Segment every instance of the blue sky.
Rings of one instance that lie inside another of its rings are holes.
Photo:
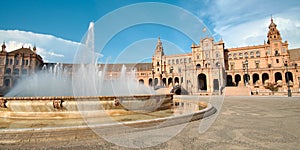
[[[289,48],[296,48],[300,47],[300,18],[298,14],[300,11],[300,1],[294,0],[246,0],[242,2],[238,0],[203,0],[143,1],[133,0],[129,1],[119,0],[31,0],[1,0],[0,19],[0,40],[6,42],[8,50],[14,50],[22,46],[27,47],[35,45],[38,47],[38,53],[43,56],[45,61],[52,62],[57,62],[72,63],[78,46],[87,30],[90,22],[92,21],[96,22],[95,29],[101,29],[100,22],[97,26],[97,21],[107,15],[125,6],[145,2],[157,2],[171,4],[187,11],[198,18],[209,31],[216,41],[222,38],[227,48],[233,47],[262,44],[266,37],[270,20],[270,16],[273,15],[274,20],[278,27],[284,40],[289,40]],[[199,28],[200,25],[181,19],[182,15],[178,13],[178,20],[172,19],[193,30],[194,34],[200,36],[196,40],[190,38],[180,31],[170,27],[157,24],[148,23],[132,26],[121,31],[112,37],[101,52],[111,62],[132,62],[148,60],[151,56],[155,47],[157,37],[160,36],[162,40],[167,54],[190,52],[190,46],[193,42],[198,43],[203,33]],[[158,10],[154,12],[145,12],[141,10],[137,13],[145,14],[145,18],[152,16],[146,13],[161,13],[162,15],[170,10]],[[130,16],[121,16],[118,20],[121,22],[127,22]],[[114,28],[113,21],[111,26],[106,26],[105,29]],[[103,32],[96,35],[100,40]],[[137,57],[128,58],[129,54]],[[171,21],[165,16],[165,20]],[[123,56],[124,53],[129,53]]]

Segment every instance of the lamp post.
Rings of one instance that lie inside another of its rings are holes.
[[[247,58],[245,62],[246,72],[246,87],[248,84],[248,80],[249,82],[248,77],[248,61]]]
[[[154,68],[152,68],[152,83],[153,89],[155,89],[154,84],[154,75],[155,71],[154,73]]]
[[[286,68],[286,75],[287,81],[288,93],[288,97],[291,97],[292,95],[289,82],[288,68],[288,64],[286,60],[284,64]]]
[[[221,78],[220,76],[221,72],[220,69],[221,71],[221,64],[219,62],[218,65],[217,64],[219,71],[219,77],[218,75],[219,79],[219,95],[221,95],[221,80],[220,82]]]
[[[172,65],[170,68],[170,73],[172,73],[172,88],[174,85],[174,78],[173,69],[174,69]]]
[[[245,72],[246,68],[244,63],[243,68],[243,74],[244,82],[244,86],[246,86],[246,82],[245,75],[246,77]]]

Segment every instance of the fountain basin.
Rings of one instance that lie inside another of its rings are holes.
[[[173,105],[171,109],[161,110],[155,112],[151,112],[145,113],[140,111],[136,112],[128,111],[122,109],[112,110],[105,110],[107,117],[103,114],[88,118],[68,118],[64,117],[58,118],[48,118],[36,117],[39,119],[33,118],[0,118],[0,122],[3,122],[0,126],[0,131],[11,133],[15,133],[27,131],[34,132],[48,132],[57,131],[55,132],[63,131],[65,132],[69,130],[73,131],[77,129],[83,130],[87,130],[91,128],[99,130],[104,133],[116,133],[123,132],[127,126],[134,127],[132,132],[135,132],[141,128],[141,130],[148,130],[155,129],[159,125],[160,128],[177,125],[183,124],[192,121],[199,120],[212,115],[217,111],[211,104],[202,102],[198,102],[186,100],[175,99]],[[129,132],[128,128],[125,130]],[[159,115],[156,113],[159,112]],[[96,112],[99,113],[100,111]]]
[[[91,96],[73,97],[69,96],[43,97],[0,97],[0,117],[5,118],[11,118],[34,119],[44,119],[48,118],[52,119],[69,118],[81,118],[83,112],[85,117],[93,117],[105,115],[109,112],[120,110],[144,111],[149,112],[153,111],[169,109],[172,107],[173,99],[173,94],[163,94],[159,95],[145,95],[123,96]]]

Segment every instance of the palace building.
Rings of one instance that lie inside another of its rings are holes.
[[[204,95],[221,94],[225,87],[246,87],[254,94],[259,94],[270,91],[267,87],[271,85],[276,87],[278,93],[286,93],[289,87],[292,93],[299,93],[300,77],[299,67],[300,63],[300,48],[292,50],[288,49],[288,41],[283,41],[277,26],[271,17],[271,22],[269,26],[269,31],[267,34],[267,41],[261,45],[232,48],[226,49],[223,40],[216,41],[211,37],[201,38],[198,44],[191,43],[191,53],[168,55],[164,53],[163,44],[159,37],[154,50],[154,54],[150,63],[124,64],[128,72],[134,69],[136,74],[137,82],[148,86],[152,86],[156,88],[171,88],[176,85],[178,85],[185,89],[188,93]],[[23,48],[10,52],[5,51],[6,45],[3,43],[0,55],[0,82],[1,94],[3,94],[15,84],[21,75],[30,75],[41,69],[43,65],[53,66],[55,64],[43,63],[42,59],[36,52],[36,48]],[[119,77],[123,64],[106,64],[107,68],[106,79],[114,79]],[[73,64],[61,64],[71,72]],[[103,66],[103,64],[99,64],[99,67]]]
[[[282,37],[277,27],[272,18],[267,35],[267,42],[261,45],[232,48],[226,49],[225,53],[226,59],[225,57],[226,64],[227,86],[247,85],[253,90],[258,90],[262,91],[269,84],[273,84],[280,88],[278,90],[283,92],[287,90],[287,86],[290,86],[294,92],[299,92],[300,77],[299,70],[300,69],[298,65],[300,62],[299,55],[300,57],[300,49],[289,50],[287,41],[282,42]]]
[[[12,88],[18,81],[23,76],[28,76],[35,73],[40,70],[43,64],[43,61],[41,56],[36,53],[36,48],[34,45],[33,49],[29,48],[25,48],[23,47],[19,49],[15,50],[11,52],[7,52],[5,43],[1,45],[2,49],[0,53],[0,94],[2,95],[8,92],[8,90]]]

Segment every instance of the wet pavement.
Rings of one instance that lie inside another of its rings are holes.
[[[191,122],[179,133],[168,141],[145,149],[299,149],[300,145],[300,97],[294,97],[290,98],[284,97],[226,97],[216,120],[208,130],[200,135],[199,130],[200,121],[195,121]],[[22,134],[17,134],[13,132],[0,132],[0,149],[9,149],[32,148],[43,149],[41,148],[56,149],[128,149],[106,141],[89,129],[81,128],[82,129],[62,130],[52,130],[47,132],[43,131],[34,131],[22,132]],[[157,135],[157,140],[161,139],[163,134]],[[207,101],[208,97],[203,97],[203,101]],[[186,97],[189,99],[193,99],[193,97]],[[168,132],[168,127],[164,131]],[[117,136],[123,136],[121,134]]]

